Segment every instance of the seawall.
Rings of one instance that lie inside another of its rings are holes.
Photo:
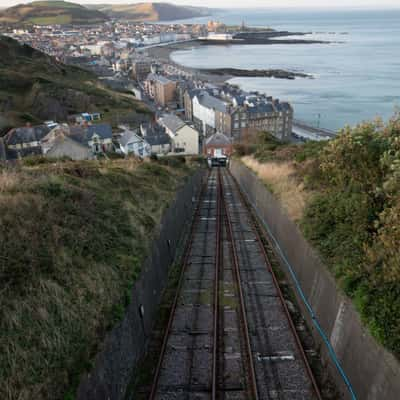
[[[177,192],[175,200],[166,211],[163,216],[157,237],[154,241],[148,257],[142,267],[142,273],[132,289],[132,300],[122,321],[108,334],[101,351],[96,358],[91,372],[81,380],[77,393],[76,400],[121,400],[125,398],[127,388],[132,378],[136,365],[145,352],[161,298],[163,290],[167,283],[169,268],[174,260],[181,237],[192,216],[200,192],[202,178],[204,174],[204,170],[200,170],[191,177],[181,189]]]
[[[252,204],[265,228],[276,241],[275,250],[280,259],[284,271],[292,285],[303,314],[316,342],[320,347],[323,361],[331,373],[344,399],[377,400],[396,400],[400,398],[400,364],[392,354],[379,345],[363,326],[359,316],[351,301],[337,286],[333,277],[327,268],[321,261],[315,251],[305,239],[296,224],[288,218],[278,202],[268,190],[255,173],[238,161],[231,161],[231,171],[248,200]]]

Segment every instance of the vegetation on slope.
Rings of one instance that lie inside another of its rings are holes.
[[[97,111],[104,113],[149,113],[144,105],[136,100],[132,96],[110,90],[104,87],[93,74],[77,67],[67,66],[44,54],[26,45],[21,45],[15,40],[0,36],[0,112],[4,120],[0,128],[0,132],[8,127],[30,122],[37,123],[42,120],[54,119],[60,121],[65,120],[70,113]]]
[[[354,128],[345,128],[336,139],[326,143],[308,143],[303,146],[277,144],[274,140],[262,138],[260,146],[253,150],[253,157],[262,163],[253,163],[252,167],[263,164],[264,169],[277,164],[291,165],[292,173],[282,175],[282,181],[290,178],[297,191],[306,191],[306,202],[298,221],[305,235],[319,250],[326,263],[331,269],[343,289],[353,300],[363,320],[374,336],[398,357],[400,356],[400,270],[400,115],[396,115],[386,126],[379,121],[362,124]],[[273,191],[280,187],[264,173],[264,177]]]
[[[29,24],[44,25],[57,24],[61,25],[66,24],[93,24],[105,22],[108,18],[105,14],[97,10],[90,10],[78,4],[62,1],[36,1],[26,4],[20,4],[6,9],[0,12],[0,23],[19,24]]]
[[[119,321],[130,298],[131,288],[138,275],[151,240],[157,230],[161,215],[175,195],[176,190],[192,170],[191,166],[174,159],[142,163],[132,160],[100,162],[74,162],[52,163],[43,159],[43,164],[0,172],[0,398],[25,400],[36,399],[68,399],[68,390],[72,394],[82,372],[88,369],[107,332]]]
[[[209,9],[200,7],[180,6],[174,4],[151,2],[152,3],[119,4],[92,6],[90,8],[96,7],[99,10],[110,17],[132,21],[145,21],[149,22],[175,20],[205,16],[209,15]]]

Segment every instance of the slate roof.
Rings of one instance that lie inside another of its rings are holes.
[[[125,146],[132,141],[135,142],[143,141],[143,137],[142,139],[139,135],[132,131],[128,130],[126,130],[120,135],[119,142],[122,146]]]
[[[20,158],[18,157],[24,157],[38,155],[42,155],[42,149],[40,146],[36,146],[36,147],[17,149],[6,148],[6,154],[7,160],[16,160]]]
[[[71,126],[70,127],[70,132],[68,136],[73,140],[74,140],[82,144],[86,145],[88,144],[88,140],[86,134],[86,132],[83,126],[75,125]]]
[[[108,124],[99,124],[95,125],[90,125],[86,127],[85,128],[87,132],[87,136],[89,140],[96,134],[102,139],[112,139],[113,136],[112,131],[112,127]]]
[[[13,129],[7,133],[5,140],[7,145],[16,145],[22,143],[27,143],[39,141],[49,133],[51,129],[45,125],[38,125],[40,126],[28,127],[22,127]]]
[[[147,76],[147,80],[152,80],[157,81],[162,84],[167,84],[172,82],[171,80],[161,75],[151,73]]]
[[[178,117],[172,114],[164,114],[159,120],[161,124],[168,128],[168,129],[174,133],[175,133],[179,130],[186,125],[186,123]]]
[[[204,91],[197,95],[200,104],[207,108],[216,110],[222,112],[226,112],[227,110],[227,105],[221,100],[211,95]]]
[[[275,112],[275,110],[273,104],[269,103],[260,103],[262,104],[257,104],[253,107],[249,107],[248,109],[249,113],[271,113]]]
[[[158,134],[151,135],[146,137],[146,140],[149,145],[153,146],[170,144],[171,143],[171,139],[170,138],[167,134],[163,133],[156,133]]]
[[[206,140],[206,146],[222,146],[231,145],[232,143],[231,139],[226,136],[225,134],[217,132],[211,136]]]

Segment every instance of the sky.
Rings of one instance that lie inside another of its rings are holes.
[[[400,0],[333,0],[333,2],[317,0],[233,0],[157,0],[183,5],[194,5],[207,6],[217,8],[240,8],[277,8],[275,7],[284,8],[288,7],[295,8],[356,8],[399,8],[400,6]],[[128,0],[69,0],[71,1],[83,4],[115,3],[116,4],[142,2],[148,2],[151,0],[140,0],[136,1]],[[4,8],[17,4],[31,2],[27,0],[0,0],[0,7]]]

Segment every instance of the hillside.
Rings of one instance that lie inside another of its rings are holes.
[[[127,4],[123,5],[119,4],[113,5],[104,5],[90,6],[89,8],[98,10],[111,18],[115,18],[132,21],[146,21],[148,22],[163,21],[192,18],[210,15],[210,9],[199,7],[180,6],[167,3],[137,3],[135,4]]]
[[[182,160],[170,159],[142,163],[132,160],[63,162],[21,166],[17,169],[0,169],[0,398],[11,400],[63,400],[72,399],[81,374],[88,370],[106,335],[122,318],[131,295],[130,289],[140,273],[140,269],[164,211],[175,197],[175,192],[194,169]]]
[[[247,166],[255,171],[279,200],[289,216],[299,225],[307,239],[318,249],[322,258],[348,296],[352,298],[365,324],[373,335],[400,359],[400,352],[400,258],[399,254],[400,242],[400,114],[396,114],[386,125],[381,121],[367,122],[352,128],[344,128],[335,139],[328,142],[310,142],[300,146],[280,143],[264,134],[255,145],[239,146],[240,154],[249,154],[242,159]]]
[[[83,24],[91,24],[100,23],[105,21],[109,18],[100,11],[93,9],[91,10],[78,4],[61,1],[37,1],[30,3],[17,5],[0,11],[0,23],[21,24],[36,24],[40,25],[55,24],[74,24],[78,25]]]
[[[0,126],[0,132],[8,126],[13,126],[29,122],[36,123],[47,119],[65,120],[69,114],[87,111],[99,111],[109,116],[118,112],[120,116],[127,113],[149,113],[144,105],[128,95],[112,91],[104,87],[94,75],[77,67],[68,66],[58,62],[54,59],[26,45],[21,45],[15,40],[0,36],[0,111],[2,126]]]

